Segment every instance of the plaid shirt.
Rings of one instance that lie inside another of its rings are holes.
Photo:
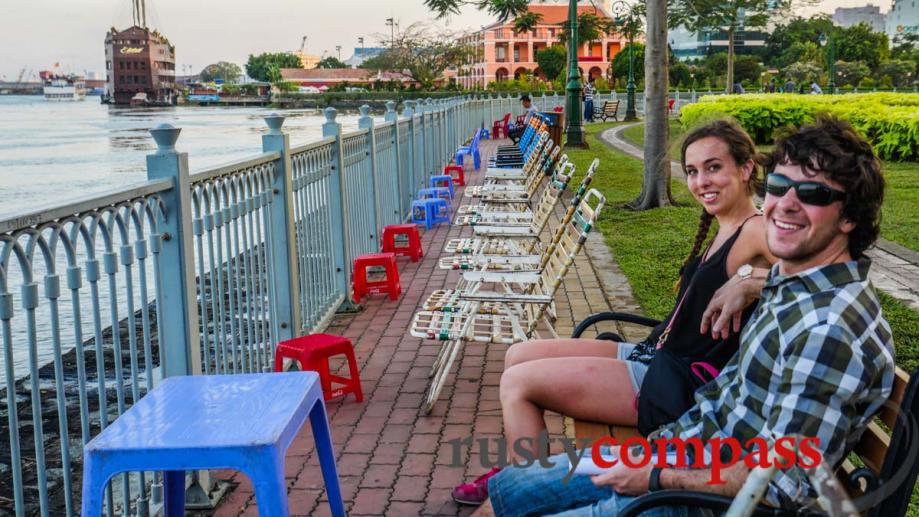
[[[675,422],[664,429],[663,436],[698,437],[705,441],[715,437],[736,437],[743,444],[757,435],[771,442],[771,437],[798,435],[820,438],[819,449],[828,465],[836,466],[854,446],[873,416],[890,395],[894,377],[894,357],[890,326],[882,317],[879,301],[868,279],[869,259],[811,268],[796,275],[780,276],[775,265],[762,291],[762,299],[742,333],[739,350],[717,378],[695,393],[696,405]],[[799,467],[777,470],[765,498],[769,503],[784,507],[802,506],[815,502],[816,494]]]

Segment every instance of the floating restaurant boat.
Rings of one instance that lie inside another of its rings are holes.
[[[84,79],[81,77],[72,75],[66,76],[52,75],[42,75],[43,83],[43,92],[45,100],[56,101],[79,101],[84,100],[86,93]]]

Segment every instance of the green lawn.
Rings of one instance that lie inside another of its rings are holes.
[[[882,237],[903,245],[915,251],[919,251],[919,162],[895,162],[885,161],[882,169],[888,183],[882,215]],[[681,124],[676,120],[670,120],[671,140],[671,159],[678,160],[680,149],[680,138],[683,132]],[[640,146],[644,143],[644,124],[639,124],[624,131],[623,136],[628,140]],[[761,145],[760,150],[764,151],[769,150]]]
[[[612,149],[598,139],[596,134],[616,124],[590,124],[586,128],[589,150],[568,150],[568,155],[582,173],[593,158],[599,158],[602,163],[591,185],[607,197],[608,203],[601,216],[598,227],[630,284],[637,300],[646,315],[657,318],[664,318],[675,305],[674,286],[680,266],[690,250],[701,209],[692,199],[683,183],[676,181],[672,182],[674,198],[686,206],[664,208],[640,212],[627,210],[621,206],[636,197],[641,190],[642,162]],[[882,309],[893,330],[898,365],[909,373],[919,365],[919,313],[884,293],[880,293]],[[912,182],[912,196],[899,201],[896,195],[885,204],[885,217],[892,210],[903,210],[909,199],[913,207],[919,206],[915,201],[919,188],[919,181]],[[919,490],[914,490],[907,516],[919,517]],[[903,183],[890,177],[895,168],[887,164],[888,179],[901,187]],[[890,232],[894,226],[887,221],[884,232]],[[899,171],[916,179],[917,172]]]

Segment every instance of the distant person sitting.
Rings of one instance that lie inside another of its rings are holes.
[[[795,83],[791,80],[789,79],[786,83],[784,88],[784,92],[787,93],[794,93],[795,89]]]
[[[594,85],[595,78],[591,77],[588,81],[583,90],[584,110],[584,118],[585,122],[593,122],[594,108],[594,97],[596,93],[596,89]]]
[[[742,86],[739,82],[735,82],[737,83],[734,83],[732,93],[737,94],[744,94],[745,92],[744,88]]]
[[[537,109],[532,104],[531,98],[527,95],[521,95],[520,100],[525,111],[526,116],[523,123],[509,128],[508,137],[515,143],[517,143],[521,137],[532,116],[537,113]]]
[[[821,88],[816,82],[812,82],[810,86],[810,93],[813,94],[822,94],[823,92]]]

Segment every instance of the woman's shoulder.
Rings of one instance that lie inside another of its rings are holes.
[[[764,257],[770,262],[774,262],[774,259],[769,251],[766,241],[766,220],[764,214],[759,214],[750,218],[743,226],[741,230],[732,252],[736,251],[742,254],[747,261],[760,257]]]

